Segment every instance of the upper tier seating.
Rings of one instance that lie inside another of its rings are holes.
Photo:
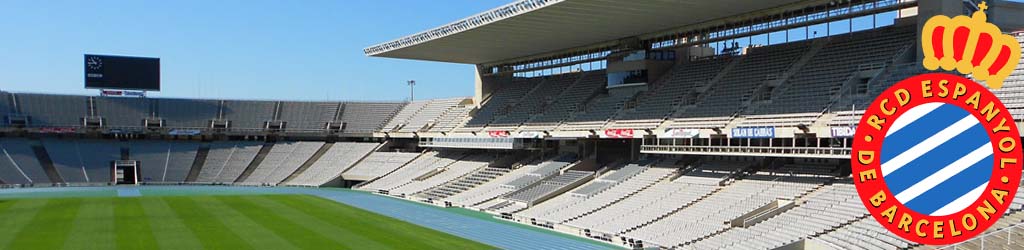
[[[35,154],[28,139],[18,138],[0,138],[0,180],[8,184],[45,184],[51,182]]]
[[[325,129],[328,122],[335,121],[340,111],[342,103],[332,102],[280,102],[280,115],[278,120],[287,122],[285,129],[287,131],[312,131]]]
[[[532,118],[528,123],[533,124],[556,123],[567,120],[574,112],[581,111],[589,98],[606,87],[607,83],[606,71],[601,70],[597,71],[591,71],[580,73],[584,76],[570,87],[566,89],[555,99],[554,103],[546,107],[544,112]]]
[[[474,105],[458,105],[448,110],[438,118],[434,125],[430,127],[429,132],[449,132],[465,123],[468,119],[470,112],[474,109]]]
[[[13,97],[11,93],[0,91],[0,128],[8,125],[6,121],[7,115],[12,113],[16,113],[15,107],[13,104]]]
[[[262,130],[267,128],[267,122],[281,121],[286,123],[284,131],[298,133],[325,131],[329,122],[342,121],[346,123],[346,133],[370,133],[377,129],[401,107],[403,103],[321,102],[229,100],[98,97],[40,94],[13,94],[2,92],[0,96],[0,116],[23,115],[29,118],[28,127],[81,127],[85,125],[84,118],[103,118],[103,126],[111,128],[136,128],[145,126],[144,120],[157,117],[163,121],[163,127],[175,129],[210,129],[213,120],[224,120],[230,123],[229,128],[235,130]],[[459,98],[426,101],[441,104],[454,106],[453,102]],[[416,120],[422,125],[435,120],[431,118],[426,120]],[[435,113],[444,112],[448,108],[441,108]],[[454,120],[464,119],[464,113]],[[7,126],[6,118],[1,125]]]
[[[916,75],[930,72],[918,63],[904,63],[889,66],[887,69],[874,79],[868,82],[867,86],[862,86],[859,91],[854,91],[856,94],[841,93],[841,98],[831,105],[829,109],[834,112],[850,111],[851,109],[864,110],[879,95],[884,91],[899,81],[910,77]],[[859,115],[857,119],[859,122]]]
[[[571,130],[581,131],[582,130],[596,130],[601,129],[608,119],[612,118],[618,111],[622,109],[627,101],[633,99],[633,95],[626,93],[622,93],[610,92],[610,94],[598,97],[581,112],[576,113],[570,121],[570,125],[574,125]],[[570,130],[565,127],[562,130]]]
[[[439,117],[448,110],[454,107],[464,100],[464,98],[450,98],[446,99],[436,99],[428,101],[428,103],[414,115],[407,120],[404,125],[399,131],[402,132],[418,132],[425,128],[427,125],[438,121]]]
[[[430,102],[430,100],[422,100],[410,102],[404,106],[401,110],[392,117],[388,123],[384,126],[382,130],[386,132],[393,131],[397,130],[403,126],[414,116]]]
[[[111,127],[144,127],[144,118],[152,117],[151,108],[151,103],[150,99],[142,98],[126,98],[104,97],[96,97],[94,100],[96,108],[96,113],[104,119],[104,126]]]
[[[165,127],[178,128],[211,128],[210,121],[218,117],[220,106],[220,101],[212,100],[176,99],[156,99],[157,105],[157,111],[159,115],[164,121]]]
[[[341,119],[345,124],[344,132],[349,133],[371,133],[375,131],[379,131],[385,124],[404,104],[400,103],[377,103],[349,102],[344,104],[344,111]]]
[[[699,117],[730,116],[741,109],[745,103],[751,99],[753,94],[762,84],[775,79],[783,72],[790,68],[796,60],[806,53],[806,48],[811,43],[807,41],[802,41],[770,46],[750,48],[744,57],[727,75],[710,87],[710,93],[706,93],[699,99],[703,99],[696,106],[685,109],[685,112],[677,112],[674,117]]]
[[[121,143],[115,141],[51,139],[47,138],[42,141],[56,169],[66,183],[111,183],[113,174],[112,163],[117,160],[121,160]]]
[[[261,149],[263,144],[259,142],[245,141],[217,141],[209,144],[209,151],[198,176],[195,182],[206,183],[233,183],[241,175],[254,159]]]
[[[224,119],[230,121],[230,127],[234,129],[265,129],[265,122],[273,120],[276,102],[257,101],[229,100],[223,102],[222,110]]]
[[[769,114],[815,112],[820,112],[827,107],[832,98],[849,78],[859,71],[874,69],[879,69],[892,62],[896,54],[916,42],[914,38],[915,32],[907,27],[892,27],[853,33],[848,35],[832,37],[828,44],[808,61],[803,67],[784,84],[774,91],[771,103],[764,105],[753,105],[744,113],[751,114]]]
[[[275,185],[281,182],[292,174],[320,149],[325,144],[322,142],[280,142],[273,144],[270,150],[260,163],[242,183],[253,185]]]
[[[80,96],[37,94],[16,94],[22,114],[30,116],[30,121],[28,126],[35,127],[76,127],[83,126],[83,118],[88,116],[88,97]]]
[[[288,182],[291,185],[318,186],[325,184],[335,178],[358,161],[375,149],[380,144],[372,143],[346,142],[337,142],[332,145],[321,157],[300,175]]]
[[[531,90],[541,82],[544,78],[520,78],[516,77],[509,83],[492,93],[486,102],[482,106],[478,112],[468,121],[463,130],[471,131],[475,128],[478,129],[490,123],[496,116],[507,113],[509,106],[519,101]]]
[[[503,116],[496,119],[493,123],[498,126],[509,125],[518,125],[526,121],[536,114],[540,113],[550,104],[556,101],[558,96],[580,79],[583,73],[567,73],[544,77],[543,81],[523,98]]]
[[[734,59],[731,55],[722,57],[706,57],[678,64],[653,84],[652,89],[644,93],[637,98],[638,103],[636,107],[621,114],[617,119],[622,120],[662,119],[673,112],[676,106],[694,104],[699,93],[699,89],[705,86],[714,78]]]
[[[192,167],[199,147],[199,143],[191,142],[157,141],[139,140],[139,141],[129,141],[129,151],[132,160],[138,161],[139,171],[139,177],[141,182],[172,183],[177,183],[184,182]]]

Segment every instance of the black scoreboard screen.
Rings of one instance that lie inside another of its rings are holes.
[[[84,57],[85,79],[85,87],[88,89],[112,89],[133,90],[160,91],[160,58],[152,58],[99,55],[90,55],[86,54]]]

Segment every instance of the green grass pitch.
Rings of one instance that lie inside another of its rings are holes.
[[[277,249],[494,249],[489,246],[314,196],[298,195],[240,195],[236,196],[167,196],[120,198],[111,197],[61,198],[37,198],[0,200],[0,248],[7,249]]]

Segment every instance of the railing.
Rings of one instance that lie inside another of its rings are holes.
[[[852,153],[852,148],[814,147],[773,147],[751,146],[700,146],[678,145],[642,145],[641,149],[641,153],[661,154],[684,154],[707,155],[748,155],[765,156],[788,157],[829,158],[842,159],[848,159]]]
[[[1015,242],[1024,241],[1024,223],[1018,223],[1011,226],[1001,229],[979,235],[969,240],[955,244],[942,247],[937,249],[950,250],[957,250],[962,244],[965,248],[968,245],[972,245],[969,249],[978,249],[982,250],[986,249],[986,245],[993,249],[1011,249],[1015,247]],[[1005,237],[1005,243],[1003,238],[999,237]]]

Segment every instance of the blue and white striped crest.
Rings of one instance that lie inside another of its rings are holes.
[[[966,208],[981,196],[989,182],[994,164],[993,148],[986,130],[975,117],[965,110],[955,105],[934,102],[921,105],[909,110],[892,123],[892,127],[888,130],[881,148],[881,171],[886,184],[897,200],[918,213],[934,216],[941,216],[956,213]]]

